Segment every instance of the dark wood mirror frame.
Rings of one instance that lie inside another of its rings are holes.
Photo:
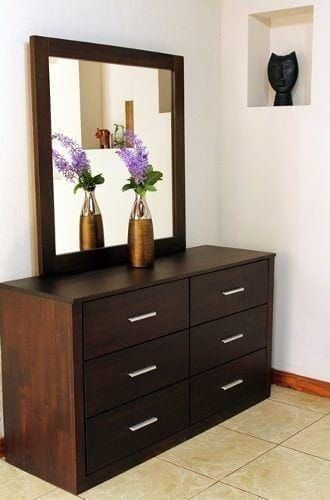
[[[57,255],[55,248],[55,228],[52,155],[51,146],[51,121],[49,71],[49,57],[60,57],[127,65],[172,70],[172,164],[173,186],[172,194],[173,216],[173,237],[155,240],[155,254],[158,256],[184,250],[186,245],[185,230],[185,180],[184,135],[184,78],[183,57],[135,49],[36,36],[31,36],[30,41],[31,54],[33,111],[37,212],[39,271],[40,275],[64,272],[76,272],[115,265],[127,261],[127,245],[107,247],[94,250]]]

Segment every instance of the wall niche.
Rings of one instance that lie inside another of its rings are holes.
[[[296,50],[299,66],[299,77],[292,94],[294,105],[310,105],[311,99],[312,50],[313,46],[313,21],[314,9],[311,5],[302,7],[266,12],[260,12],[249,15],[248,66],[248,107],[256,107],[273,106],[275,94],[268,81],[267,70],[268,61],[272,52],[282,56]]]

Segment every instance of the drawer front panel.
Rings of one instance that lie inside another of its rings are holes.
[[[263,304],[267,302],[268,286],[268,261],[265,260],[260,262],[236,267],[192,278],[191,281],[191,324],[196,325]]]
[[[266,346],[267,326],[267,306],[266,305],[252,309],[224,318],[200,325],[191,329],[190,349],[191,357],[191,373],[196,374],[205,371]]]
[[[86,412],[88,417],[107,410],[187,378],[189,374],[189,342],[188,331],[174,334],[86,362],[85,367],[85,378]]]
[[[172,283],[156,286],[122,294],[115,296],[86,303],[84,307],[84,329],[85,359],[89,359],[134,345],[177,331],[186,329],[188,325],[188,280],[182,280]]]
[[[93,472],[131,454],[180,430],[189,426],[189,382],[182,382],[172,386],[98,416],[87,420],[86,434],[87,444],[87,473]]]
[[[191,401],[191,424],[195,423],[215,413],[226,417],[231,410],[239,410],[243,408],[251,402],[266,397],[266,349],[263,349],[199,375],[192,377],[190,389]]]

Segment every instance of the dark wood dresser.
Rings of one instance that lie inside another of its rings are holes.
[[[139,270],[121,266],[79,274],[29,278],[2,284],[0,288],[5,437],[6,455],[8,462],[74,493],[78,493],[214,425],[269,396],[271,380],[271,348],[274,254],[209,246],[203,246],[158,259],[153,269]]]

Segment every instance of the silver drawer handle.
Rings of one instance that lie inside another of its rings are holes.
[[[128,317],[128,321],[132,323],[143,320],[154,317],[157,315],[157,312],[153,312],[155,311],[148,313],[133,317],[129,318]]]
[[[238,379],[221,387],[221,389],[225,391],[230,389],[243,383],[243,379]]]
[[[244,335],[242,334],[236,334],[238,335],[231,336],[221,340],[222,343],[226,344],[240,339],[244,337]]]
[[[128,373],[129,377],[134,378],[144,374],[148,373],[157,369],[157,365],[152,365],[147,367],[131,372]]]
[[[139,430],[143,428],[153,424],[157,422],[158,420],[158,418],[157,417],[153,417],[135,425],[129,427],[130,431],[134,432]]]
[[[221,293],[225,296],[229,296],[234,294],[241,293],[245,291],[245,288],[243,287],[239,287],[241,288],[231,289],[233,290],[224,291]]]

